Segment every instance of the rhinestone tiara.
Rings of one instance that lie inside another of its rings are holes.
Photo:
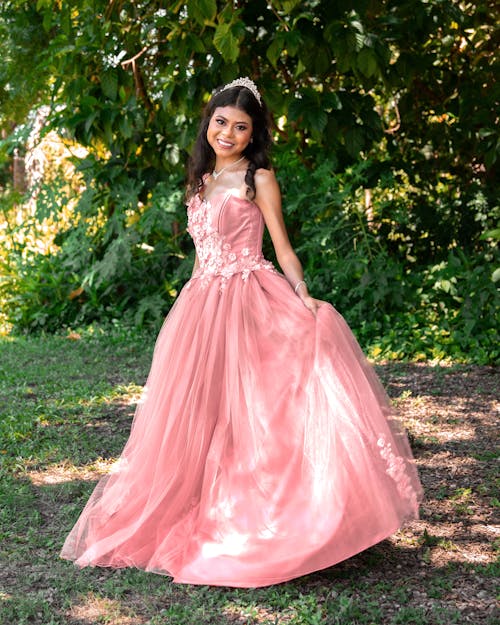
[[[218,93],[220,93],[226,90],[234,87],[241,86],[246,88],[251,91],[255,98],[256,98],[260,105],[262,105],[262,99],[256,85],[252,80],[247,77],[240,77],[225,85],[220,89]]]

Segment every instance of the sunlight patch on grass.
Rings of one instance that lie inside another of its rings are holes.
[[[476,436],[475,430],[471,429],[467,429],[463,428],[459,431],[442,431],[436,436],[440,442],[457,441],[461,441],[474,440]]]
[[[105,404],[110,404],[126,406],[136,404],[142,396],[144,391],[143,387],[134,383],[131,383],[126,385],[121,384],[116,386],[106,393],[83,398],[78,401],[78,404],[84,406],[93,406]]]
[[[404,422],[406,428],[412,432],[415,436],[424,438],[426,440],[432,442],[431,439],[435,439],[435,443],[442,443],[454,441],[472,441],[476,436],[476,429],[469,424],[467,424],[461,419],[454,428],[452,424],[444,422],[436,416],[435,421],[423,418],[419,415],[418,417],[414,418],[405,417]]]
[[[38,486],[59,484],[74,481],[94,481],[111,471],[113,466],[117,461],[116,457],[107,459],[100,459],[87,465],[81,466],[80,467],[67,462],[48,466],[45,470],[28,470],[26,473],[33,485]]]
[[[222,610],[222,614],[230,619],[230,623],[242,624],[246,625],[249,621],[256,624],[260,623],[264,624],[277,623],[284,625],[291,622],[295,615],[292,613],[284,614],[260,605],[243,606],[233,602],[229,602]]]
[[[111,622],[115,625],[142,625],[146,622],[145,618],[123,614],[120,602],[113,599],[97,597],[93,593],[89,593],[80,603],[73,604],[67,614],[68,617],[82,624],[94,625],[97,623],[107,623]]]
[[[468,535],[466,541],[461,533],[459,524],[450,524],[439,527],[428,525],[420,539],[420,543],[423,549],[422,560],[427,565],[439,568],[453,564],[490,564],[496,560],[496,555],[493,550],[485,550],[485,542],[491,539],[491,532],[485,538],[484,526],[477,524],[468,527]]]
[[[500,526],[494,525],[475,525],[471,526],[471,530],[479,533],[483,533],[487,536],[492,537],[500,537]]]
[[[2,602],[6,601],[11,600],[13,599],[13,595],[10,594],[3,591],[0,591],[0,601]]]
[[[454,543],[450,542],[432,549],[428,557],[423,559],[429,564],[440,568],[444,564],[449,565],[453,563],[460,564],[464,563],[477,564],[491,564],[495,559],[492,555],[485,553],[483,544],[478,541],[468,541],[466,545]]]
[[[450,470],[450,464],[453,460],[453,456],[448,450],[444,449],[436,452],[432,457],[426,458],[425,463],[426,467],[435,471],[442,470],[448,470],[448,472],[452,477],[456,471]],[[464,468],[467,467],[475,468],[479,465],[479,461],[471,457],[460,457],[460,466]],[[445,489],[445,494],[438,498],[443,498],[448,492],[448,486]],[[421,440],[425,440],[423,436]]]
[[[405,550],[410,551],[417,551],[421,546],[421,536],[413,531],[408,530],[410,529],[403,528],[395,533],[386,540],[390,543],[396,547],[400,546],[404,546]]]

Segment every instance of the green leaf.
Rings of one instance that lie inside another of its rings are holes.
[[[202,53],[206,52],[205,46],[201,37],[197,36],[193,33],[189,33],[186,37],[186,44],[190,50],[198,53]]]
[[[71,27],[70,8],[63,5],[61,8],[61,28],[65,35],[68,36],[70,35]]]
[[[339,37],[343,36],[343,32],[345,32],[345,28],[344,24],[337,20],[330,22],[326,27],[324,31],[324,38],[330,45],[334,46],[337,44]]]
[[[328,48],[324,45],[318,44],[320,45],[307,45],[302,48],[300,52],[300,59],[306,67],[309,73],[313,75],[318,75],[322,76],[328,73],[331,67],[331,60]]]
[[[103,110],[101,117],[102,124],[104,135],[109,145],[113,140],[113,124],[116,117],[116,110],[108,108]]]
[[[80,102],[81,108],[82,110],[86,108],[93,110],[98,104],[98,100],[93,96],[89,95],[85,95],[81,98]]]
[[[276,68],[278,59],[279,59],[284,47],[284,38],[283,33],[278,33],[266,51],[266,55],[268,59],[274,68]]]
[[[291,30],[285,33],[285,47],[288,55],[292,57],[296,56],[298,52],[303,41],[300,31]]]
[[[500,241],[500,228],[494,228],[496,229],[489,230],[483,233],[480,237],[481,240],[486,240],[490,238],[491,238],[497,241]]]
[[[362,34],[364,33],[364,28],[362,24],[359,20],[354,19],[349,22],[350,25],[353,29]]]
[[[118,92],[121,102],[123,103],[125,102],[127,98],[127,94],[125,89],[123,85],[120,85]]]
[[[315,108],[311,107],[305,111],[304,117],[304,121],[308,128],[312,130],[315,135],[318,136],[323,132],[326,126],[328,121],[328,117],[325,111],[318,107]]]
[[[48,11],[44,13],[43,20],[43,27],[46,32],[47,32],[51,29],[52,23],[52,13]]]
[[[290,14],[295,8],[301,4],[301,0],[283,0],[283,2],[281,2],[282,8],[282,9],[286,14]]]
[[[217,13],[217,7],[216,0],[188,0],[188,15],[196,20],[202,27],[207,21],[209,22],[213,21]]]
[[[121,117],[119,124],[119,126],[120,132],[123,137],[127,139],[131,137],[132,135],[132,126],[131,126],[127,117]]]
[[[161,103],[163,109],[166,110],[170,102],[175,88],[175,83],[171,83],[164,89],[163,93]]]
[[[239,44],[237,38],[233,35],[230,24],[219,24],[216,29],[213,40],[214,45],[225,61],[235,62],[238,57],[239,53]]]
[[[378,71],[378,66],[376,57],[372,49],[364,47],[359,53],[357,57],[357,64],[362,73],[367,77],[374,76]]]
[[[345,142],[346,148],[350,155],[354,157],[357,157],[362,149],[364,144],[364,134],[362,129],[358,126],[353,126],[346,131],[345,136]]]
[[[324,99],[325,104],[325,108],[335,110],[342,110],[343,106],[338,94],[334,92],[329,93],[325,94]]]
[[[84,125],[85,133],[88,134],[97,116],[97,112],[92,112],[86,119]]]
[[[317,99],[317,94],[311,93],[302,98],[295,98],[291,103],[289,109],[290,119],[302,119],[302,125],[317,137],[324,131],[328,122],[328,117],[322,102]]]
[[[354,34],[354,39],[355,50],[359,52],[362,48],[364,44],[365,40],[365,35],[361,33],[356,31]]]
[[[118,88],[118,81],[117,72],[114,70],[109,70],[101,75],[101,87],[104,95],[108,98],[112,100],[116,100]]]

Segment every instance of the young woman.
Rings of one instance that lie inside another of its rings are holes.
[[[172,576],[176,582],[245,587],[263,586],[282,582],[337,563],[386,538],[407,520],[417,517],[421,488],[406,437],[392,417],[387,397],[343,319],[331,305],[310,297],[300,263],[291,246],[283,221],[279,188],[268,158],[270,135],[267,109],[253,81],[243,77],[219,89],[206,106],[189,167],[188,186],[188,230],[197,248],[193,273],[170,312],[159,335],[144,395],[138,406],[129,439],[113,471],[100,481],[60,553],[80,566],[136,567]],[[264,226],[268,227],[282,274],[261,255]]]

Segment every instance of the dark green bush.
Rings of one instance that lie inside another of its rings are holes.
[[[446,244],[437,246],[439,223],[434,224],[436,232],[426,232],[422,239],[410,234],[408,226],[413,220],[411,201],[405,207],[408,191],[394,175],[381,177],[372,192],[374,203],[370,221],[362,202],[362,184],[367,181],[371,163],[366,161],[340,175],[334,173],[332,163],[325,162],[312,173],[294,165],[293,173],[284,172],[285,210],[308,280],[315,296],[328,300],[343,314],[365,348],[375,356],[390,358],[453,359],[485,363],[499,361],[500,297],[492,275],[500,260],[491,230],[488,237],[480,237],[481,228],[471,231],[467,252],[458,245],[460,223],[455,231],[447,223]],[[496,211],[487,208],[485,199],[477,188],[471,189],[470,220],[487,230]],[[449,189],[442,189],[444,195],[440,199],[444,213]]]

